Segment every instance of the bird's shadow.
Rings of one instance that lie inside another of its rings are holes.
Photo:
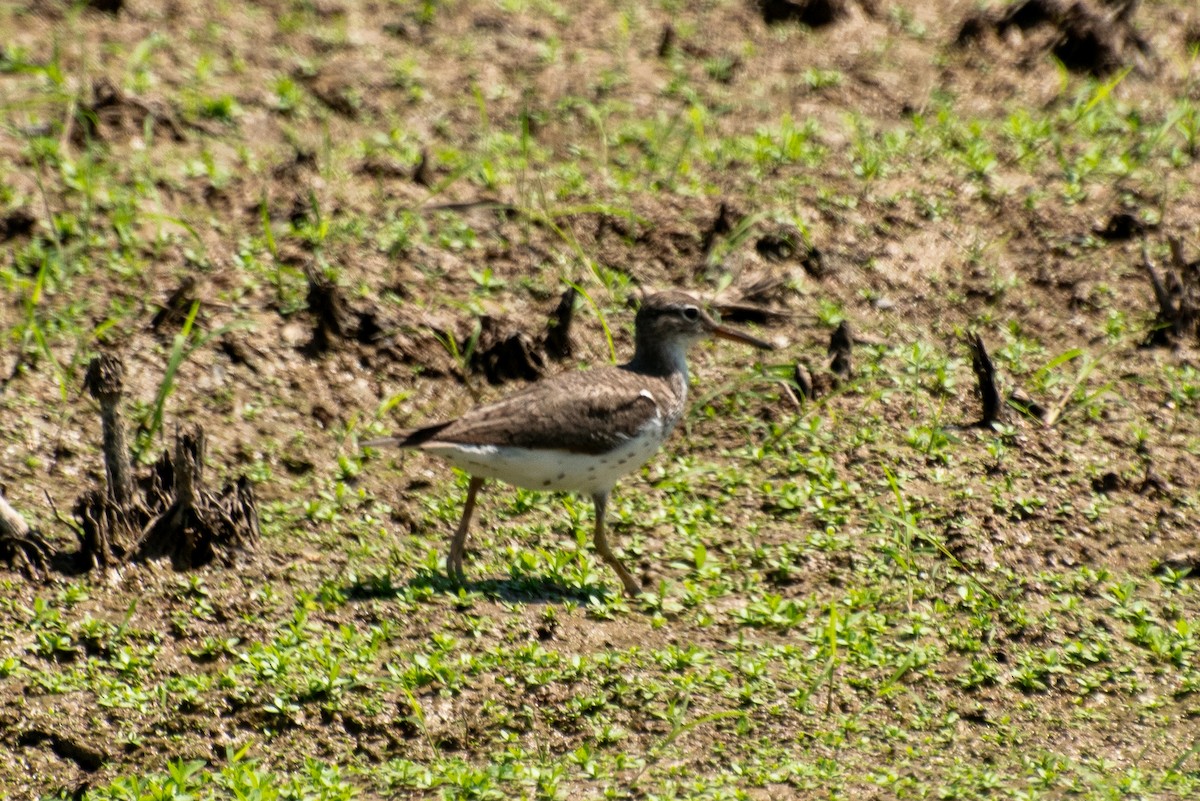
[[[506,602],[551,604],[572,601],[586,603],[594,599],[606,599],[615,595],[613,590],[597,585],[578,586],[553,576],[529,575],[505,579],[486,579],[460,583],[439,572],[422,569],[406,581],[394,582],[390,574],[361,577],[342,587],[347,599],[392,598],[404,594],[406,590],[428,590],[434,593],[457,597],[464,593],[481,595],[487,598]]]

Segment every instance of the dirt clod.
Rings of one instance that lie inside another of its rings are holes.
[[[657,52],[659,58],[666,58],[676,46],[676,33],[674,28],[669,22],[663,26],[660,36]]]
[[[91,98],[79,107],[75,123],[71,129],[71,141],[77,146],[85,146],[89,140],[102,141],[112,141],[140,136],[144,133],[148,122],[155,133],[163,133],[173,141],[182,142],[186,138],[173,110],[161,102],[150,102],[128,95],[107,77],[100,77],[92,85]]]
[[[1143,267],[1150,280],[1159,309],[1144,344],[1148,346],[1169,346],[1187,339],[1200,339],[1200,261],[1188,262],[1183,255],[1182,244],[1178,239],[1171,238],[1172,267],[1167,269],[1161,277],[1150,258],[1148,248],[1143,248]]]
[[[124,0],[87,0],[87,6],[92,9],[115,16],[124,8]]]
[[[573,354],[573,348],[571,338],[571,327],[574,317],[575,304],[578,293],[574,287],[569,287],[562,295],[558,304],[549,321],[543,341],[543,347],[546,353],[552,360],[559,361],[568,358]]]
[[[821,279],[827,276],[828,272],[826,261],[823,252],[819,249],[815,247],[809,247],[804,253],[800,262],[802,267],[809,276],[816,279]]]
[[[196,282],[195,278],[189,275],[184,277],[177,288],[170,295],[152,318],[150,324],[150,329],[158,335],[174,336],[183,325],[189,315],[195,302]]]
[[[36,746],[47,743],[56,755],[73,762],[84,771],[94,772],[100,769],[109,758],[105,753],[98,748],[75,737],[63,735],[40,728],[31,728],[21,733],[17,741],[19,745],[27,747]]]
[[[1117,472],[1108,471],[1092,480],[1092,487],[1093,491],[1100,494],[1111,494],[1117,491],[1122,487],[1124,483]]]
[[[988,31],[994,28],[994,21],[986,11],[977,10],[969,13],[963,18],[954,41],[955,46],[961,48],[972,44],[983,38]]]
[[[963,19],[954,40],[956,46],[963,47],[981,44],[989,31],[1011,46],[1027,47],[1030,52],[1049,52],[1070,71],[1103,77],[1129,65],[1148,66],[1145,60],[1151,53],[1150,46],[1133,25],[1132,20],[1138,3],[1119,4],[1115,9],[1098,7],[1095,2],[1084,0],[1069,3],[1064,0],[1025,0],[1005,7],[970,11]]]
[[[701,251],[706,256],[710,253],[718,238],[726,235],[733,230],[734,216],[732,212],[725,202],[721,202],[714,218],[702,233],[701,242]]]
[[[848,0],[758,0],[758,5],[763,21],[769,25],[792,22],[799,23],[812,28],[818,28],[830,25],[844,17],[848,11]]]
[[[307,302],[313,321],[312,337],[306,348],[308,352],[315,355],[324,353],[332,349],[337,341],[348,338],[353,331],[352,314],[339,286],[314,265],[310,264],[305,269],[308,286]]]
[[[781,262],[788,260],[799,254],[804,254],[806,250],[803,235],[794,225],[776,225],[765,231],[755,242],[755,251],[766,260]]]
[[[516,379],[532,381],[540,377],[545,367],[545,362],[540,351],[529,335],[490,315],[485,315],[479,320],[482,327],[475,352],[470,360],[471,371],[482,373],[490,384],[496,385]]]
[[[1148,226],[1136,216],[1128,212],[1115,212],[1103,227],[1095,230],[1096,235],[1107,241],[1126,241],[1146,233]]]
[[[854,340],[849,323],[843,320],[832,333],[828,350],[831,360],[830,369],[833,374],[843,381],[849,380],[852,374],[851,355]]]
[[[5,242],[15,238],[30,235],[36,223],[36,218],[27,210],[23,208],[15,208],[0,217],[0,242]]]
[[[1070,71],[1090,73],[1099,76],[1110,74],[1122,66],[1121,39],[1113,24],[1101,18],[1081,3],[1076,3],[1058,20],[1060,34],[1051,51]]]
[[[1067,10],[1067,4],[1062,0],[1026,0],[1011,5],[1000,15],[995,24],[996,30],[1002,34],[1012,27],[1025,31],[1040,25],[1055,23],[1064,16]]]
[[[1200,578],[1200,549],[1172,553],[1162,558],[1155,572],[1161,574],[1166,569],[1178,572],[1187,571],[1190,578]]]
[[[418,162],[412,173],[412,181],[417,184],[424,187],[432,188],[434,184],[434,180],[433,173],[428,153],[425,149],[421,149]]]

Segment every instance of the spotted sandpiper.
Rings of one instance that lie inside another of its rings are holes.
[[[568,491],[590,494],[595,507],[594,548],[614,570],[630,596],[637,596],[642,589],[613,552],[606,536],[606,508],[609,495],[619,478],[643,466],[670,435],[685,411],[688,388],[687,349],[695,342],[713,335],[770,350],[773,345],[717,323],[690,294],[671,290],[646,297],[635,318],[635,356],[625,365],[559,374],[496,402],[475,408],[459,418],[363,443],[364,447],[397,446],[434,454],[471,475],[461,521],[451,542],[446,568],[450,577],[463,584],[463,554],[477,494],[486,478],[533,490]]]

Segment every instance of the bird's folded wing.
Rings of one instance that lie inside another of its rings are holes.
[[[455,443],[563,450],[583,454],[603,453],[634,437],[645,425],[666,414],[661,404],[669,390],[665,383],[660,387],[645,377],[614,368],[564,374],[538,383],[495,403],[476,408],[454,421],[422,430],[429,432],[422,443]]]

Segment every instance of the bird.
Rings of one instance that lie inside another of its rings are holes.
[[[617,574],[627,595],[637,598],[642,589],[611,548],[606,531],[606,513],[610,495],[619,479],[643,466],[670,436],[685,412],[689,380],[686,356],[691,345],[714,336],[771,351],[774,345],[717,322],[696,298],[680,290],[668,290],[645,296],[635,317],[634,356],[625,364],[559,374],[537,382],[495,402],[479,406],[457,418],[363,442],[361,447],[414,449],[438,457],[470,475],[461,520],[450,542],[446,565],[447,577],[465,586],[463,562],[466,541],[479,490],[490,479],[537,491],[567,491],[589,495],[595,510],[593,541],[596,552]]]

